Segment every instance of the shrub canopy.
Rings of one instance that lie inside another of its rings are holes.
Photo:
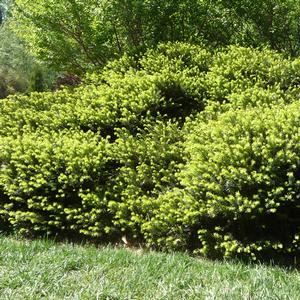
[[[124,233],[149,245],[170,249],[191,249],[209,256],[231,256],[240,255],[254,257],[265,254],[292,254],[299,251],[298,188],[300,159],[298,146],[299,84],[299,59],[287,59],[271,50],[257,50],[234,46],[213,52],[198,46],[180,43],[161,44],[156,50],[150,50],[137,61],[128,56],[107,65],[100,74],[92,73],[86,77],[83,84],[76,88],[67,88],[54,93],[33,93],[29,96],[12,96],[0,102],[0,226],[1,230],[13,230],[29,234],[77,234],[93,237],[119,237]]]

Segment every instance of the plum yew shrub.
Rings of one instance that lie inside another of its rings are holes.
[[[153,217],[143,224],[142,229],[149,242],[164,247],[189,247],[199,253],[214,257],[250,256],[254,259],[263,255],[288,254],[295,254],[299,252],[299,236],[300,224],[299,220],[300,204],[300,102],[296,100],[293,104],[275,106],[271,108],[254,108],[243,110],[232,110],[222,114],[217,119],[206,122],[196,119],[188,125],[190,133],[186,135],[185,148],[186,162],[178,176],[180,185],[167,193],[159,196]]]
[[[234,46],[212,51],[199,46],[180,43],[167,43],[147,52],[141,57],[125,56],[108,64],[100,73],[88,74],[80,86],[63,89],[54,93],[33,93],[29,96],[16,95],[0,101],[0,230],[13,230],[28,234],[71,234],[102,238],[119,237],[124,234],[155,247],[170,249],[189,249],[208,256],[227,257],[239,255],[254,258],[267,254],[293,254],[299,251],[299,189],[300,175],[299,131],[299,110],[300,60],[286,58],[276,52]]]

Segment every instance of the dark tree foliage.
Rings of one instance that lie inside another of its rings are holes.
[[[40,69],[36,68],[37,69],[34,69],[32,73],[29,81],[28,92],[43,92],[45,89],[45,83],[43,75],[43,73]]]
[[[300,9],[299,0],[261,0],[257,1],[245,0],[240,1],[218,0],[133,0],[64,0],[60,1],[42,0],[32,0],[30,7],[25,0],[16,0],[14,12],[14,29],[23,40],[30,45],[30,49],[35,55],[60,71],[64,70],[68,73],[83,73],[87,70],[102,67],[107,61],[118,57],[125,53],[138,54],[149,48],[154,47],[160,42],[173,41],[179,41],[209,45],[213,47],[231,44],[237,44],[249,46],[267,46],[291,55],[298,55],[300,47],[299,29]]]

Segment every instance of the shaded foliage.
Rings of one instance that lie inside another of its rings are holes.
[[[170,1],[162,0],[114,0],[110,1],[102,0],[65,0],[61,1],[39,0],[33,0],[29,6],[26,0],[16,0],[14,8],[14,22],[13,29],[29,46],[32,53],[59,71],[81,74],[88,70],[103,67],[107,61],[121,56],[125,53],[132,55],[143,53],[147,49],[154,47],[160,42],[177,41],[188,42],[198,44],[205,44],[212,47],[236,44],[247,46],[267,46],[294,56],[298,54],[300,49],[299,28],[300,7],[299,0],[262,0],[253,2],[248,0],[238,1],[216,0],[212,1],[188,0],[175,0]]]

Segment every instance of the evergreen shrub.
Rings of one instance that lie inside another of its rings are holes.
[[[29,96],[14,96],[0,102],[1,165],[0,186],[1,193],[0,214],[4,224],[9,223],[14,230],[30,233],[45,233],[72,232],[95,237],[128,230],[131,234],[138,234],[140,223],[136,220],[137,208],[142,199],[155,196],[167,189],[169,184],[175,180],[175,174],[182,159],[182,148],[178,147],[182,138],[181,131],[185,118],[203,109],[202,97],[196,95],[197,91],[189,88],[196,72],[201,77],[202,71],[192,64],[183,66],[180,56],[176,57],[177,64],[172,58],[163,60],[163,65],[156,70],[147,71],[145,67],[131,67],[137,63],[125,57],[118,64],[112,63],[99,75],[91,74],[87,76],[85,84],[75,88],[65,88],[54,93],[33,93]],[[179,44],[166,46],[172,51],[189,55],[198,48],[186,46]],[[145,216],[146,203],[141,209],[140,217]],[[210,55],[206,50],[202,50],[205,57]],[[174,73],[167,73],[172,66]],[[148,55],[154,58],[152,52]]]
[[[142,58],[124,56],[121,60],[110,62],[100,74],[88,74],[79,87],[67,87],[53,93],[33,93],[29,96],[14,95],[0,101],[0,230],[12,230],[28,234],[71,234],[102,238],[120,237],[124,234],[155,247],[167,249],[189,249],[208,256],[220,257],[243,256],[255,258],[265,254],[296,253],[299,249],[299,205],[300,160],[298,131],[300,67],[298,59],[289,59],[269,50],[258,50],[234,46],[213,51],[197,46],[179,43],[167,43],[147,52]]]
[[[278,105],[271,108],[254,108],[242,110],[232,110],[222,114],[216,119],[205,122],[200,118],[195,120],[188,125],[190,132],[184,142],[186,162],[178,175],[179,185],[156,199],[156,207],[151,219],[144,223],[142,229],[149,243],[168,248],[189,248],[210,257],[226,257],[241,256],[253,258],[280,255],[296,255],[299,251],[300,242],[299,238],[300,222],[299,218],[300,202],[300,101],[287,105]]]

